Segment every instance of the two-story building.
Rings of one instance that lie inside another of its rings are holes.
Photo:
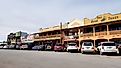
[[[94,43],[96,46],[99,42],[106,41],[114,41],[119,42],[121,39],[121,13],[112,15],[113,14],[107,13],[106,14],[102,14],[97,16],[93,19],[91,19],[85,18],[84,21],[85,19],[84,26],[84,27],[79,29],[83,30],[83,34],[81,36],[80,40],[89,41],[95,42]]]
[[[60,25],[55,26],[47,28],[41,28],[38,32],[34,34],[34,42],[38,44],[45,44],[47,42],[51,42],[55,44],[58,43],[66,44],[70,42],[75,42],[79,45],[77,46],[81,46],[81,43],[85,41],[89,41],[94,43],[94,45],[96,45],[100,42],[105,41],[111,41],[120,42],[121,40],[121,13],[117,14],[113,14],[107,13],[106,14],[102,14],[97,16],[93,19],[91,19],[85,18],[81,20],[79,19],[75,19],[71,21],[64,24],[60,23]]]
[[[14,44],[12,45],[21,44],[23,39],[23,38],[27,36],[28,34],[25,32],[24,32],[18,31],[20,32],[10,33],[7,38],[8,45]]]
[[[60,23],[60,25],[55,26],[47,28],[41,28],[38,33],[33,34],[35,35],[34,38],[34,42],[37,44],[44,44],[48,42],[52,42],[54,44],[59,43],[66,44],[70,42],[75,42],[79,44],[79,34],[80,36],[79,32],[80,28],[79,30],[80,26],[84,26],[84,20],[76,19],[73,20],[64,24]]]

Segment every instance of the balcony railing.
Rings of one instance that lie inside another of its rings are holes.
[[[46,37],[46,36],[40,36],[39,39],[47,38]]]
[[[41,39],[52,38],[61,37],[61,34],[57,34],[55,35],[50,35],[44,36],[40,36],[37,38],[34,39]]]
[[[93,36],[93,33],[85,33],[80,36],[82,37],[84,37],[89,36],[87,37],[92,36]]]
[[[58,35],[49,35],[45,38],[50,38],[61,37],[61,34],[56,34]]]
[[[103,31],[101,32],[97,32],[96,31],[95,36],[98,36],[107,35],[107,31]]]
[[[112,30],[114,31],[109,31],[109,34],[112,35],[121,34],[121,30]]]
[[[65,36],[65,39],[78,39],[80,37],[77,35],[74,35],[70,36]]]

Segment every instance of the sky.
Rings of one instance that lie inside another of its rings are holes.
[[[121,0],[0,0],[0,34],[0,41],[6,40],[8,34],[12,32],[22,31],[30,33],[37,32],[39,31],[39,28],[44,28],[56,25],[59,25],[60,22],[65,23],[76,18],[82,19],[85,18],[93,18],[97,16],[98,15],[105,13],[110,13],[114,14],[121,13]]]

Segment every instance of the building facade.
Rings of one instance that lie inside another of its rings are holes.
[[[66,44],[70,42],[75,42],[77,43],[79,47],[81,47],[81,43],[85,41],[89,41],[94,43],[94,47],[95,46],[100,42],[105,41],[111,41],[120,42],[121,40],[121,13],[117,14],[113,14],[107,13],[106,14],[102,14],[97,16],[93,19],[84,18],[83,20],[77,19],[75,19],[71,21],[64,24],[62,24],[55,26],[47,28],[41,28],[38,33],[35,33],[34,36],[34,42],[36,42],[38,44],[45,44],[47,42],[53,42],[54,44],[59,43]]]
[[[107,41],[111,41],[120,42],[121,38],[121,14],[119,13],[120,14],[115,14],[113,15],[109,13],[105,13],[107,14],[102,14],[97,16],[93,19],[89,19],[85,18],[84,26],[81,30],[83,31],[83,35],[82,33],[80,40],[93,41],[96,46],[99,42]]]
[[[18,31],[20,32],[10,33],[7,38],[8,45],[11,45],[14,44],[12,45],[21,44],[24,39],[25,38],[26,38],[28,34],[25,32],[24,32]]]
[[[60,25],[55,26],[47,28],[44,28],[39,30],[40,32],[34,34],[35,36],[34,37],[34,41],[35,43],[44,45],[45,44],[48,42],[52,42],[54,44],[58,43],[65,44],[69,43],[70,42],[74,42],[79,43],[79,32],[78,34],[80,26],[84,26],[84,21],[83,21],[79,19],[75,19],[71,21],[64,24],[60,23]]]

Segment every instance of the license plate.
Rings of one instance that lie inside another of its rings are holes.
[[[91,47],[86,47],[88,49]]]
[[[108,47],[106,48],[111,49],[113,47]]]

